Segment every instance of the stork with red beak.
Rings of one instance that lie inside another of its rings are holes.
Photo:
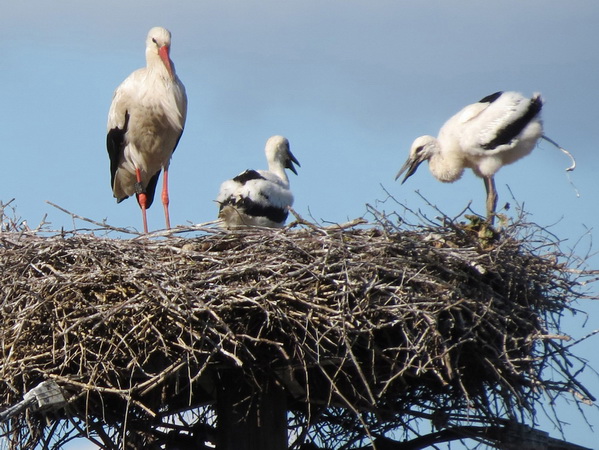
[[[144,232],[148,232],[146,211],[152,204],[160,172],[164,171],[163,180],[162,199],[166,223],[166,228],[170,228],[168,184],[168,170],[171,158],[184,129],[187,109],[187,99],[185,89],[175,72],[174,66],[169,55],[171,40],[171,33],[163,27],[154,27],[149,31],[146,41],[146,67],[136,70],[119,85],[114,94],[108,117],[107,149],[110,158],[111,186],[118,203],[135,194],[142,212]]]

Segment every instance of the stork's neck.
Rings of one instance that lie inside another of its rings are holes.
[[[455,152],[450,148],[442,147],[439,141],[435,141],[435,152],[429,160],[429,169],[435,178],[443,182],[452,182],[458,180],[463,174],[465,162],[459,153],[460,152]]]
[[[161,58],[153,49],[148,49],[146,52],[146,63],[148,71],[164,79],[176,79],[175,70],[172,61],[169,63],[171,64],[172,76],[171,75]]]
[[[289,185],[289,179],[286,172],[284,167],[281,162],[277,161],[274,161],[269,163],[269,171],[273,173],[279,177],[282,181],[285,186],[288,187]]]

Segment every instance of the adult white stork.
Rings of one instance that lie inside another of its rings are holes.
[[[269,170],[247,170],[234,178],[223,182],[216,200],[219,204],[219,218],[223,220],[225,226],[229,228],[235,228],[244,226],[283,227],[288,215],[288,210],[294,199],[289,187],[289,180],[284,169],[289,169],[298,175],[294,164],[301,165],[291,152],[288,140],[282,136],[272,136],[266,141],[265,151]]]
[[[430,170],[434,177],[443,182],[454,182],[461,177],[465,168],[471,168],[475,174],[483,179],[487,194],[486,206],[488,219],[492,224],[497,202],[497,194],[494,179],[495,173],[503,166],[512,163],[529,154],[541,137],[555,143],[543,135],[543,130],[540,117],[543,101],[539,94],[535,94],[529,99],[519,93],[507,91],[492,94],[473,104],[467,106],[447,121],[440,130],[437,138],[430,136],[422,136],[417,138],[412,145],[409,158],[397,174],[396,180],[406,171],[403,182],[412,175],[423,161],[428,160]]]
[[[175,68],[169,56],[171,41],[171,33],[163,27],[154,27],[149,31],[146,41],[146,67],[136,70],[119,85],[114,94],[108,117],[107,149],[110,158],[111,186],[118,203],[135,194],[142,212],[144,232],[148,232],[146,210],[152,204],[160,172],[164,169],[162,199],[167,229],[170,228],[168,184],[168,170],[171,158],[182,134],[186,118],[187,100],[185,89],[175,72]]]

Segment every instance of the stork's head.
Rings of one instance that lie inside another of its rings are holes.
[[[276,165],[290,170],[297,175],[297,172],[294,163],[301,167],[301,165],[291,152],[289,142],[285,137],[276,135],[269,138],[266,144],[265,150],[266,156],[269,166]]]
[[[438,147],[436,138],[432,136],[421,136],[414,141],[411,147],[409,157],[397,174],[394,180],[397,180],[405,171],[406,173],[404,179],[402,180],[402,184],[412,175],[415,173],[419,165],[424,161],[430,160],[430,159],[437,151]]]
[[[152,61],[156,60],[156,56],[158,56],[160,60],[165,67],[172,79],[174,76],[174,70],[172,62],[169,55],[171,42],[171,33],[166,29],[162,27],[153,27],[148,33],[146,41],[146,57],[149,66]]]

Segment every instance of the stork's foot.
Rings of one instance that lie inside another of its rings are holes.
[[[493,244],[500,234],[494,227],[489,218],[484,219],[478,215],[466,215],[465,218],[469,220],[469,223],[463,225],[463,229],[472,232],[476,234],[482,247],[486,248]]]

